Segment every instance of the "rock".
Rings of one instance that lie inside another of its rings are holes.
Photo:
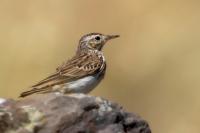
[[[81,94],[62,95],[50,94],[40,94],[32,97],[28,97],[17,101],[6,99],[2,100],[0,107],[0,133],[151,133],[150,129],[147,122],[135,114],[126,112],[122,107],[117,104],[102,98]]]

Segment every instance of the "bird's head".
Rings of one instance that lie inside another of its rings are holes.
[[[96,50],[101,51],[104,45],[109,40],[119,37],[119,35],[106,35],[99,33],[89,33],[91,34],[87,34],[83,36],[82,36],[79,42],[78,51],[87,50]]]

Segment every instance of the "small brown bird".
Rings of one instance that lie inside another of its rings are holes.
[[[35,93],[40,93],[59,92],[64,94],[67,93],[87,93],[94,89],[103,78],[105,74],[106,68],[106,64],[104,56],[102,52],[101,52],[104,45],[109,40],[119,37],[119,35],[106,35],[98,33],[92,33],[85,35],[80,39],[77,51],[76,52],[75,56],[57,68],[55,73],[44,79],[38,83],[32,86],[29,91],[28,91],[21,93],[20,97],[24,97]]]

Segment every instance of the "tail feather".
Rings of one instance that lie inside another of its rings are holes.
[[[53,82],[50,84],[44,85],[46,84],[39,86],[41,87],[32,87],[31,90],[27,91],[21,93],[19,97],[25,97],[31,95],[35,93],[43,93],[52,92],[52,87],[55,85],[59,85],[65,83],[65,80],[60,80],[62,81]]]
[[[43,90],[42,89],[34,88],[28,91],[22,92],[19,97],[25,97],[32,94],[40,92],[40,94]]]

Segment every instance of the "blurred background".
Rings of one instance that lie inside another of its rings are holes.
[[[1,63],[0,68],[0,97],[13,98],[17,98],[21,92],[38,81],[44,78],[54,71],[57,66],[73,55],[76,49],[79,38],[84,34],[92,32],[99,32],[107,34],[120,34],[121,37],[110,42],[104,47],[104,53],[106,57],[108,66],[107,74],[104,80],[91,94],[109,99],[123,105],[126,110],[137,113],[149,122],[153,133],[200,133],[200,28],[200,1],[196,0],[170,0],[166,1],[156,0],[134,0],[130,1],[118,0],[98,0],[100,1],[88,0],[81,1],[79,0],[50,0],[46,1],[42,0],[0,0],[0,59]]]

